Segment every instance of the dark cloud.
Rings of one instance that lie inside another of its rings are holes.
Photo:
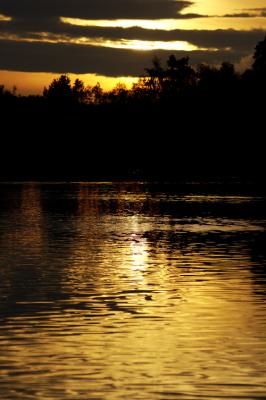
[[[0,14],[11,16],[15,18],[34,19],[42,19],[61,16],[77,18],[94,19],[122,19],[126,18],[133,19],[153,19],[176,18],[181,11],[193,3],[189,1],[163,0],[0,0]]]
[[[262,7],[258,8],[244,8],[242,12],[243,13],[237,13],[227,14],[222,17],[227,17],[231,18],[231,17],[235,18],[239,17],[240,18],[247,18],[262,17],[262,18],[266,17],[266,7]]]
[[[150,65],[153,57],[156,56],[165,61],[169,55],[169,51],[158,50],[149,52],[115,49],[92,46],[69,44],[32,43],[4,40],[0,40],[0,69],[6,70],[49,72],[62,73],[66,72],[73,73],[95,73],[108,76],[137,76],[142,74],[145,67]],[[225,60],[236,62],[246,55],[244,51],[238,53],[227,51],[214,51],[216,52],[197,51],[191,52],[180,51],[172,52],[178,58],[187,55],[191,56],[191,62],[196,64],[202,62],[218,64]]]
[[[169,30],[171,31],[146,29],[138,27],[125,28],[99,27],[90,27],[65,24],[56,19],[37,23],[33,20],[29,25],[22,21],[0,22],[0,34],[7,36],[11,34],[19,36],[22,39],[40,39],[42,32],[50,32],[50,37],[56,40],[57,34],[66,41],[80,38],[81,37],[92,39],[120,40],[118,39],[154,41],[186,41],[200,48],[214,48],[218,49],[231,48],[237,52],[241,52],[245,51],[247,55],[252,51],[255,45],[266,33],[264,30],[239,31],[231,29],[224,30],[220,29],[212,31],[206,30]]]
[[[258,8],[246,8],[243,10],[251,11],[266,12],[266,7],[262,7]]]
[[[248,13],[244,13],[244,12],[242,13],[235,13],[222,15],[221,17],[226,18],[254,18],[254,14]]]
[[[69,35],[71,37],[76,38],[81,36],[90,38],[101,37],[109,39],[116,38],[127,38],[149,40],[149,38],[156,37],[158,41],[161,36],[161,40],[171,40],[175,35],[174,30],[170,35],[164,30],[148,30],[136,27],[130,28],[121,28],[89,26],[72,25],[72,24],[61,22],[59,18],[55,17],[50,17],[50,18],[38,20],[34,19],[29,20],[21,19],[14,19],[10,21],[0,21],[0,33],[8,35],[14,34],[19,35],[23,38],[31,36],[35,37],[42,32],[47,32],[51,34]],[[187,19],[191,14],[184,15]]]
[[[253,13],[248,12],[236,13],[222,15],[221,17],[226,18],[248,18],[261,17],[265,17],[266,13],[263,10],[265,9],[254,9],[252,10],[256,12],[255,15],[253,11]]]

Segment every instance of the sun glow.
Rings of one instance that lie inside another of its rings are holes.
[[[143,20],[129,19],[107,20],[89,20],[85,19],[73,18],[61,17],[60,19],[63,23],[80,26],[102,27],[123,28],[140,27],[146,29],[161,29],[170,30],[169,25],[169,20]]]
[[[260,17],[249,18],[233,17],[223,17],[221,13],[217,13],[211,17],[207,17],[187,19],[175,19],[141,20],[90,20],[80,19],[61,17],[61,22],[67,24],[86,27],[119,28],[128,28],[137,27],[145,29],[158,30],[164,30],[168,31],[181,29],[182,30],[206,30],[229,29],[239,29],[243,30],[260,29],[266,29],[266,18]],[[241,10],[234,10],[235,13],[239,13]],[[224,10],[228,15],[228,10]]]
[[[3,21],[11,21],[12,19],[13,18],[0,14],[0,19],[1,23]]]
[[[205,50],[209,49],[199,49],[197,46],[193,45],[186,41],[155,41],[133,40],[128,40],[124,39],[118,40],[102,40],[97,42],[89,40],[89,42],[87,38],[81,38],[79,43],[96,45],[99,46],[113,48],[122,49],[126,49],[142,51],[162,50],[177,51],[184,51]]]
[[[160,50],[177,51],[193,51],[197,50],[206,51],[216,51],[219,49],[213,48],[202,48],[194,45],[186,41],[158,41],[138,40],[122,39],[112,40],[101,38],[98,39],[86,37],[82,37],[72,38],[68,36],[64,35],[58,35],[50,34],[46,32],[41,32],[37,37],[33,38],[22,38],[17,35],[9,35],[8,37],[4,35],[0,35],[0,39],[4,38],[4,39],[8,38],[8,40],[20,41],[32,43],[37,42],[43,42],[55,44],[62,43],[64,44],[67,43],[91,46],[112,48],[117,49],[133,50],[144,51]]]
[[[225,0],[218,2],[219,1],[201,0],[196,2],[193,2],[189,8],[189,12],[194,13],[198,13],[206,15],[214,16],[227,14],[240,13],[247,11],[251,6],[251,2],[253,8],[265,8],[265,0],[252,0],[252,2],[249,0]],[[186,12],[188,9],[186,7]]]

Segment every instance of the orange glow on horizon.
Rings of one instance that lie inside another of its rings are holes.
[[[15,87],[17,88],[17,93],[23,95],[41,95],[44,87],[48,87],[53,79],[57,78],[61,75],[58,73],[32,72],[8,71],[0,71],[0,85],[4,85],[6,89],[11,90]],[[86,86],[94,86],[99,82],[101,86],[104,90],[110,90],[114,88],[118,83],[123,83],[129,88],[138,81],[139,77],[110,77],[93,74],[72,74],[68,74],[68,75],[73,83],[77,78],[83,81]]]

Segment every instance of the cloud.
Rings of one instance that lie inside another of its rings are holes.
[[[180,12],[192,4],[190,1],[184,0],[94,0],[6,0],[0,0],[0,13],[18,19],[44,19],[63,16],[68,17],[90,19],[122,19],[126,18],[133,19],[153,19],[176,18]]]
[[[266,16],[266,12],[262,10],[264,10],[265,9],[260,9],[260,11],[256,10],[258,11],[252,13],[248,12],[236,13],[227,14],[220,16],[223,18],[249,18],[260,17],[264,18]],[[254,9],[253,11],[255,11]]]
[[[254,55],[250,54],[241,58],[239,62],[235,64],[235,66],[236,70],[242,73],[246,70],[250,68],[252,65],[254,61],[253,56]]]
[[[245,8],[244,10],[250,11],[261,12],[266,12],[266,7],[261,7],[259,8]]]
[[[261,7],[259,8],[245,8],[239,13],[229,13],[221,16],[221,17],[228,18],[251,18],[258,17],[262,18],[266,17],[266,9],[265,7]]]
[[[235,13],[227,14],[220,16],[223,18],[254,18],[254,14],[250,13],[243,12],[241,13]]]
[[[194,64],[205,62],[214,64],[218,64],[224,61],[239,63],[252,53],[257,42],[265,36],[265,30],[238,30],[228,29],[206,30],[187,30],[175,29],[171,30],[153,29],[145,29],[137,26],[128,28],[115,27],[81,26],[64,23],[60,20],[60,16],[93,20],[102,19],[140,19],[144,20],[161,19],[192,19],[204,16],[183,12],[195,2],[190,1],[172,0],[0,0],[0,15],[9,16],[11,20],[4,18],[0,19],[0,69],[31,72],[78,73],[92,73],[109,76],[134,76],[142,74],[145,67],[150,65],[152,59],[155,55],[165,61],[169,55],[169,51],[158,50],[152,51],[138,51],[100,47],[96,40],[120,40],[165,41],[185,41],[199,48],[209,49],[209,51],[194,50],[188,53],[183,51],[174,52],[177,58],[188,54]],[[246,9],[238,14],[225,14],[227,18],[235,17],[250,18],[253,13],[266,13],[266,8],[259,9]],[[95,46],[73,43],[81,38],[95,39]],[[35,41],[30,44],[29,40]],[[48,43],[51,41],[59,43]]]
[[[16,41],[0,40],[0,69],[7,70],[34,72],[48,72],[63,73],[67,72],[80,74],[85,73],[96,73],[100,75],[113,76],[138,76],[142,74],[145,67],[149,66],[154,56],[159,57],[164,63],[169,56],[169,51],[158,50],[149,52],[126,50],[71,44],[31,43]],[[218,64],[225,60],[235,62],[246,55],[242,52],[237,54],[229,51],[217,51],[213,52],[199,51],[194,51],[189,53],[193,64],[204,62]],[[185,51],[173,52],[178,59],[189,54]]]
[[[207,30],[183,30],[177,29],[168,31],[164,30],[143,29],[139,27],[123,28],[80,26],[62,23],[58,20],[52,19],[49,21],[38,22],[32,21],[29,25],[23,21],[0,22],[0,35],[8,37],[10,35],[15,35],[21,39],[43,39],[43,32],[48,32],[47,40],[51,38],[56,41],[56,34],[66,41],[81,38],[113,40],[118,40],[122,39],[131,40],[160,41],[186,41],[200,48],[214,48],[221,49],[230,48],[237,52],[249,54],[253,51],[255,44],[265,36],[265,30],[255,30],[247,31],[245,30],[221,29],[211,31]]]

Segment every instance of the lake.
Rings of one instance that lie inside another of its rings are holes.
[[[133,183],[28,183],[0,184],[0,400],[43,399],[77,400],[84,399],[133,400],[262,399],[266,399],[266,269],[266,197],[258,191],[244,190],[236,185],[230,188],[192,183],[188,185]]]

